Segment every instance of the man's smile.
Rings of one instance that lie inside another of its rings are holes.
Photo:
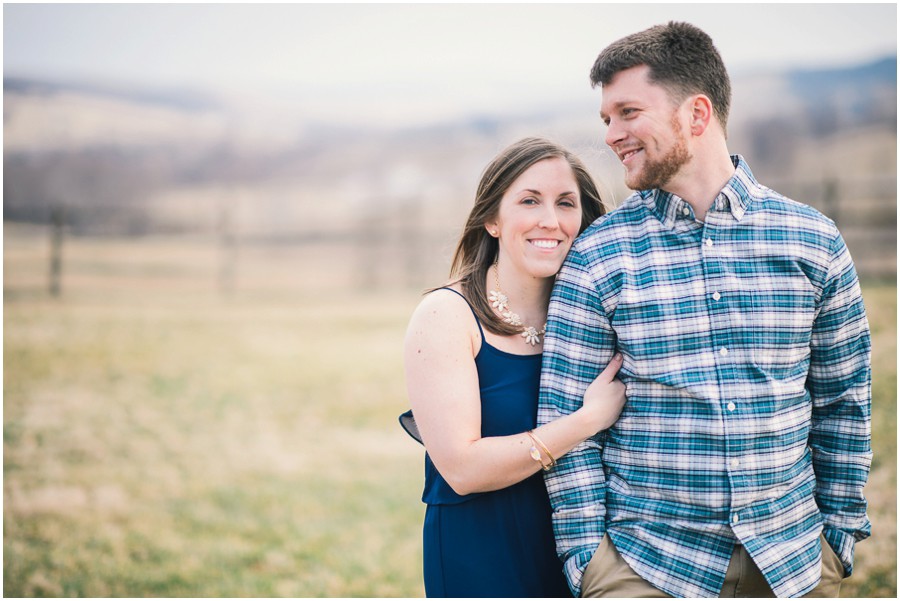
[[[618,152],[620,160],[623,164],[627,163],[630,159],[643,150],[641,148],[634,148]]]

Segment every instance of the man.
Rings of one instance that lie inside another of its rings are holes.
[[[617,350],[626,357],[619,376],[626,385],[627,401],[618,423],[567,454],[547,476],[558,548],[573,593],[585,596],[837,596],[841,579],[852,572],[854,543],[870,535],[863,490],[870,464],[870,338],[855,268],[835,224],[818,212],[758,184],[743,158],[729,155],[725,139],[731,87],[722,61],[709,36],[692,25],[671,22],[618,40],[600,54],[592,70],[592,83],[602,87],[601,117],[608,127],[606,142],[624,163],[627,185],[636,191],[615,211],[595,222],[575,243],[561,271],[550,303],[538,423],[545,423],[578,409],[584,389]]]

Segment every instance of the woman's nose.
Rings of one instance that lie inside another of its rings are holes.
[[[542,214],[538,224],[541,228],[554,230],[558,228],[559,222],[555,206],[548,206]]]

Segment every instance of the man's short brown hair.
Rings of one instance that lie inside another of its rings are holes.
[[[658,25],[623,38],[609,45],[600,53],[591,70],[591,82],[593,86],[608,84],[617,73],[641,65],[648,65],[650,81],[666,88],[674,101],[680,102],[691,94],[702,93],[711,100],[715,114],[724,130],[726,126],[730,106],[731,90],[730,80],[722,60],[709,35],[693,25],[686,23],[671,22],[666,25]]]

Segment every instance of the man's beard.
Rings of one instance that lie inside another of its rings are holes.
[[[692,158],[687,149],[685,137],[681,134],[681,127],[674,115],[672,121],[673,131],[676,135],[676,141],[671,150],[658,160],[647,159],[643,168],[639,172],[632,174],[626,173],[625,182],[630,189],[637,190],[663,189],[685,164],[689,162]]]

